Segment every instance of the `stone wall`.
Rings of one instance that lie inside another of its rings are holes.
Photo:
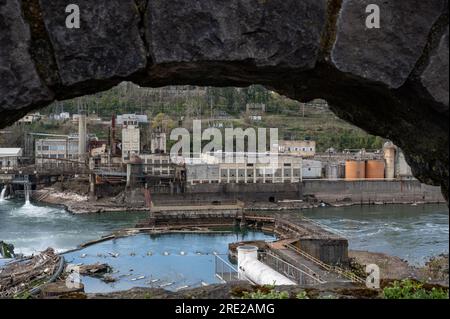
[[[82,16],[80,29],[67,29],[65,25],[67,0],[0,0],[0,128],[12,123],[31,111],[47,105],[56,99],[61,100],[109,89],[124,80],[151,87],[182,84],[226,86],[245,86],[257,83],[302,102],[324,97],[338,116],[373,134],[389,138],[404,151],[415,176],[425,183],[442,186],[444,196],[448,197],[449,163],[449,127],[448,0],[410,0],[406,1],[390,0],[205,0],[201,1],[181,0],[77,0]],[[379,5],[381,12],[381,29],[366,29],[366,7],[370,4]]]

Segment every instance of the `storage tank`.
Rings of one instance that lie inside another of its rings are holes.
[[[384,156],[385,162],[385,178],[388,179],[394,179],[395,177],[395,166],[396,150],[396,146],[391,142],[386,142],[383,147]]]
[[[325,175],[327,179],[332,180],[337,180],[339,177],[339,165],[334,163],[330,164],[329,163],[326,167],[326,173]]]
[[[365,161],[348,160],[346,163],[345,173],[345,177],[347,180],[358,179],[364,179],[365,177]]]
[[[384,179],[385,173],[385,164],[384,160],[368,160],[366,163],[366,172],[365,174],[367,179]]]
[[[340,179],[344,179],[345,177],[345,162],[341,162],[343,163],[339,163],[338,168],[338,178]]]

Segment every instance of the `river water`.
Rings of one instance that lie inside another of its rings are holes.
[[[195,234],[138,235],[100,243],[82,250],[65,254],[67,261],[74,264],[102,262],[110,264],[115,271],[112,275],[119,281],[107,284],[95,278],[82,278],[88,292],[103,292],[127,289],[136,286],[160,286],[174,290],[185,285],[190,287],[217,282],[214,271],[214,253],[227,254],[228,243],[244,240],[273,240],[274,236],[258,232],[247,233]],[[336,208],[332,207],[318,208],[294,213],[303,215],[335,229],[348,238],[350,249],[354,249],[385,253],[398,256],[416,265],[423,264],[429,257],[449,251],[449,213],[446,205],[384,205],[382,206],[356,206]],[[8,200],[0,202],[0,240],[14,244],[16,253],[30,254],[52,247],[61,252],[72,249],[84,242],[98,238],[115,230],[132,226],[145,217],[145,213],[116,213],[85,215],[72,215],[58,207],[51,207]],[[0,260],[0,265],[5,261]]]
[[[406,205],[383,205],[317,208],[303,211],[304,216],[315,220],[340,232],[348,239],[350,249],[385,253],[389,255],[397,256],[415,265],[422,265],[430,257],[449,252],[449,211],[446,205],[430,204],[416,206]]]

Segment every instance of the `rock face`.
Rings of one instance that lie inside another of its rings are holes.
[[[0,0],[0,106],[0,110],[3,116],[3,111],[14,111],[25,108],[35,104],[41,104],[46,102],[50,102],[53,98],[52,94],[41,80],[37,72],[29,52],[30,46],[30,32],[28,24],[24,21],[19,0]]]
[[[398,88],[404,84],[421,56],[428,41],[428,36],[432,27],[441,14],[444,7],[444,1],[438,1],[433,5],[421,0],[408,0],[407,8],[404,1],[392,0],[375,0],[371,1],[349,0],[344,0],[339,17],[335,44],[331,56],[334,64],[338,70],[355,75],[368,80],[380,82],[392,88]],[[380,28],[367,29],[366,22],[367,17],[366,8],[368,3],[378,5],[380,9]]]
[[[440,103],[442,107],[441,111],[449,111],[449,28],[447,27],[446,33],[442,36],[438,47],[431,57],[428,65],[421,78],[423,84],[434,100]]]
[[[62,86],[69,86],[87,81],[98,80],[104,80],[116,77],[124,78],[144,68],[147,64],[146,53],[138,26],[140,20],[138,10],[133,0],[123,0],[119,1],[101,0],[94,1],[86,0],[77,1],[80,11],[80,29],[70,29],[66,27],[66,18],[65,9],[68,4],[66,0],[40,0],[45,24],[54,51]]]
[[[157,86],[181,84],[226,86],[245,86],[258,83],[300,101],[321,97],[327,100],[337,115],[371,133],[388,138],[403,149],[415,175],[423,182],[442,186],[444,194],[448,198],[449,156],[448,91],[448,0],[421,1],[369,0],[185,0],[121,0],[77,1],[81,12],[81,29],[67,29],[65,6],[71,2],[63,0],[0,0],[0,128],[10,124],[29,111],[49,104],[54,98],[65,99],[108,89],[125,79],[143,86]],[[366,24],[368,4],[377,4],[380,10],[380,28],[368,29]]]
[[[311,0],[299,1],[295,0],[275,1],[245,0],[194,1],[188,0],[176,0],[172,1],[157,0],[149,2],[147,9],[148,22],[147,27],[147,38],[154,64],[167,63],[193,62],[214,61],[247,61],[260,67],[275,66],[304,69],[313,69],[316,63],[320,46],[321,36],[325,25],[327,4],[325,0]]]

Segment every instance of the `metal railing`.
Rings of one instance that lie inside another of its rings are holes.
[[[316,272],[304,265],[300,266],[305,268],[301,269],[289,263],[284,260],[273,254],[268,252],[259,253],[259,260],[268,266],[300,285],[314,285],[323,284],[327,281],[322,280]]]
[[[218,279],[223,283],[224,283],[242,280],[239,278],[239,274],[237,268],[232,265],[227,261],[221,257],[222,256],[216,254],[215,257],[215,274]]]
[[[353,282],[360,283],[364,283],[366,282],[363,278],[359,277],[352,272],[350,271],[345,270],[337,266],[331,266],[312,256],[295,246],[291,244],[286,244],[285,246],[290,249],[324,269],[331,272],[334,272],[348,279]]]

